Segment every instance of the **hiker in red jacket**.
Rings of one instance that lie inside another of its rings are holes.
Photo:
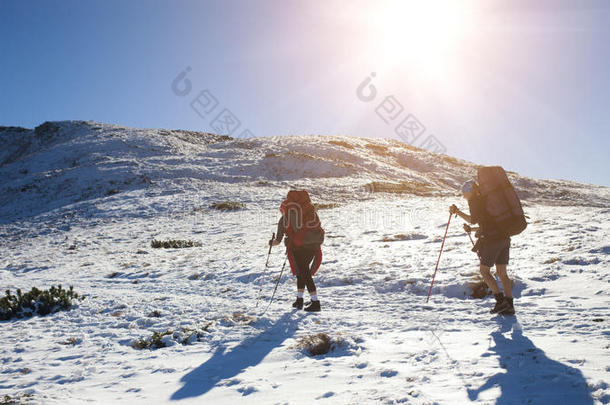
[[[310,296],[311,302],[305,307],[305,311],[312,312],[319,312],[321,308],[315,284],[312,277],[318,269],[322,260],[321,245],[324,239],[324,231],[321,226],[318,216],[306,190],[290,190],[286,198],[282,203],[280,209],[282,216],[279,220],[275,239],[269,242],[274,246],[279,245],[285,235],[286,251],[293,275],[297,276],[297,297],[292,306],[298,309],[303,309],[303,295],[306,286]]]
[[[492,291],[496,300],[496,304],[490,312],[506,315],[513,315],[515,312],[512,293],[512,283],[507,274],[507,266],[509,261],[510,237],[504,235],[496,230],[487,213],[482,196],[479,192],[479,185],[473,180],[469,180],[462,186],[461,190],[464,197],[468,202],[470,215],[465,214],[454,205],[450,206],[450,213],[458,215],[470,224],[479,224],[479,228],[474,228],[465,224],[465,231],[474,230],[479,238],[473,250],[478,253],[480,260],[480,272],[486,284]],[[494,265],[503,287],[504,295],[500,290],[495,278],[491,275],[491,269]]]

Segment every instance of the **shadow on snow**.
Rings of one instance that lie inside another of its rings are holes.
[[[280,346],[284,341],[295,333],[297,326],[297,320],[291,319],[292,313],[287,313],[280,318],[270,329],[266,329],[259,334],[246,339],[236,347],[227,352],[225,346],[220,346],[209,359],[198,367],[182,377],[181,382],[185,385],[170,396],[172,401],[203,395],[216,386],[220,381],[234,377],[249,367],[256,366],[276,347]]]
[[[498,354],[500,366],[506,370],[490,377],[487,382],[477,389],[467,389],[470,400],[476,400],[480,393],[496,386],[501,389],[501,394],[495,405],[504,405],[521,403],[536,404],[578,404],[582,405],[593,404],[593,400],[588,389],[586,381],[580,370],[563,364],[547,357],[543,350],[535,346],[531,340],[524,336],[514,317],[503,318],[499,316],[500,329],[492,333],[495,344],[486,355]],[[513,329],[510,339],[503,334]]]

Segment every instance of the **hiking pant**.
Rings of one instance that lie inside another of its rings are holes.
[[[488,241],[483,238],[479,249],[480,262],[483,266],[492,267],[495,265],[508,265],[509,262],[510,238],[506,238]]]
[[[319,247],[315,246],[314,248],[303,247],[294,249],[293,252],[296,267],[297,287],[299,289],[304,289],[306,286],[309,293],[316,291],[316,287],[312,277],[310,267],[312,262],[318,251]]]

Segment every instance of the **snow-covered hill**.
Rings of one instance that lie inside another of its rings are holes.
[[[33,130],[0,126],[0,142],[3,146],[0,156],[0,221],[6,222],[77,203],[135,190],[161,190],[165,192],[187,188],[210,189],[219,182],[236,189],[252,186],[273,187],[305,186],[323,196],[331,194],[342,201],[366,197],[370,192],[391,191],[407,195],[432,196],[453,195],[462,182],[473,176],[476,170],[475,164],[415,148],[394,140],[325,136],[302,136],[238,139],[210,134],[176,130],[146,130],[82,121],[46,122]],[[565,181],[535,180],[512,173],[510,178],[526,203],[540,202],[557,205],[610,206],[610,189]]]
[[[144,130],[90,122],[68,121],[46,123],[34,129],[0,128],[0,290],[68,285],[87,297],[71,310],[42,317],[0,322],[0,394],[36,403],[388,403],[609,404],[610,302],[610,194],[607,188],[564,181],[537,180],[510,174],[531,219],[527,230],[513,239],[509,272],[515,281],[517,317],[489,316],[490,299],[470,298],[476,285],[477,261],[459,221],[452,221],[430,303],[425,298],[452,202],[465,207],[456,187],[475,173],[476,164],[430,153],[395,141],[331,136],[309,136],[242,139],[178,130]],[[274,301],[263,315],[284,260],[283,249],[273,248],[269,269],[264,270],[268,240],[279,216],[278,206],[290,186],[310,189],[327,233],[324,262],[316,277],[323,310],[316,315],[293,311],[294,279],[284,272]],[[301,339],[319,333],[328,333],[334,343],[334,351],[314,358],[298,346]],[[151,240],[183,239],[200,242],[203,246],[181,249],[151,249]],[[132,344],[168,330],[164,348],[137,350]],[[215,211],[209,205],[226,201],[246,204],[238,211]]]

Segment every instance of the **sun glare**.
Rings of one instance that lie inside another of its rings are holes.
[[[452,60],[455,55],[464,45],[465,36],[469,23],[470,15],[461,7],[458,1],[446,0],[412,1],[389,0],[378,4],[378,10],[375,14],[374,21],[376,53],[386,66],[397,67],[407,67],[416,69],[421,73],[441,73]]]

